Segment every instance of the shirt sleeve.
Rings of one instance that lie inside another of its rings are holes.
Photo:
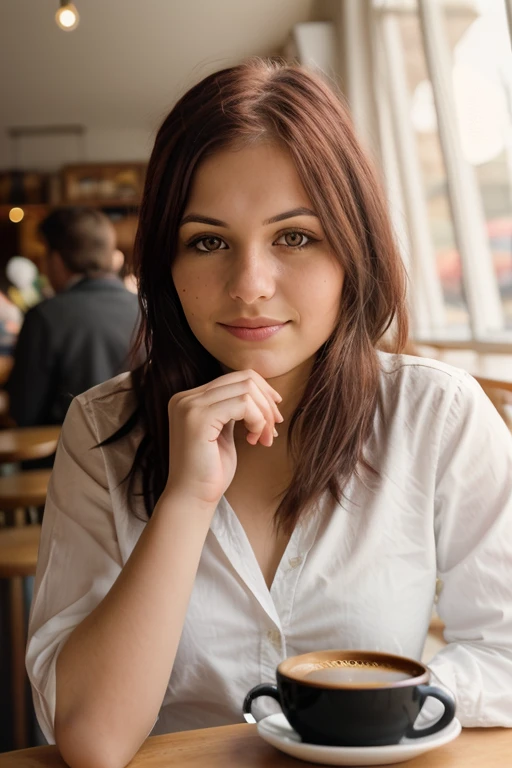
[[[49,743],[54,743],[54,725],[56,690],[56,663],[59,652],[75,627],[101,602],[119,575],[122,565],[104,462],[103,452],[86,411],[78,398],[70,406],[62,431],[53,472],[50,481],[44,514],[33,598],[29,623],[27,653],[27,670],[32,687],[35,710],[41,728]]]
[[[463,373],[448,416],[440,452],[436,488],[435,525],[438,574],[443,583],[437,606],[439,616],[445,624],[444,636],[448,644],[428,663],[435,679],[451,689],[457,700],[457,715],[463,726],[512,726],[512,436],[497,412],[474,379]]]

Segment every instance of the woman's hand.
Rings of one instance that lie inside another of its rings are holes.
[[[237,457],[233,434],[235,421],[242,421],[247,430],[247,441],[253,445],[259,443],[271,447],[275,434],[275,424],[284,421],[276,405],[283,399],[259,374],[252,370],[245,370],[226,374],[203,386],[174,395],[169,402],[170,466],[167,490],[208,505],[216,505],[230,484],[235,473]]]

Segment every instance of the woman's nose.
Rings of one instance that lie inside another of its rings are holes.
[[[259,300],[266,300],[272,297],[275,291],[275,266],[272,258],[261,250],[253,248],[244,252],[237,253],[233,259],[230,270],[228,291],[231,298],[249,304],[253,303]]]

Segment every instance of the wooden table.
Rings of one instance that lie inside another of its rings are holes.
[[[61,428],[60,426],[42,426],[40,427],[23,427],[0,431],[0,462],[4,463],[11,462],[18,462],[27,460],[44,458],[52,455],[56,450]]]
[[[191,731],[148,738],[131,763],[129,768],[298,768],[314,765],[293,758],[283,754],[261,740],[256,731],[256,726],[243,724]],[[505,768],[512,764],[512,729],[467,729],[454,742],[409,761],[395,765],[405,768]],[[0,754],[0,768],[67,768],[54,746]]]
[[[41,525],[29,525],[22,527],[0,528],[0,578],[8,579],[9,587],[9,631],[11,666],[11,702],[12,700],[14,746],[21,747],[29,744],[27,722],[27,677],[25,667],[26,628],[23,586],[23,577],[35,575],[41,528]]]

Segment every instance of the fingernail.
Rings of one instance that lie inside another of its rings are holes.
[[[278,437],[278,433],[276,429],[275,430],[275,426],[273,432],[274,437]]]

